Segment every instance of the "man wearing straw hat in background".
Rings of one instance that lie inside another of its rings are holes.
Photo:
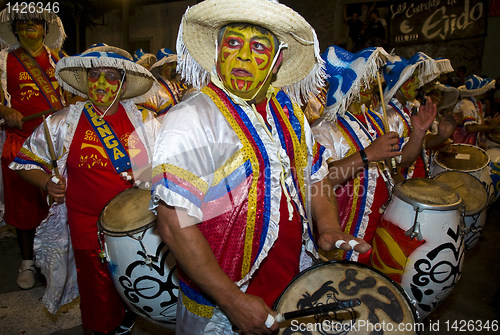
[[[9,7],[0,12],[0,40],[11,47],[0,51],[0,69],[1,91],[0,117],[4,119],[6,126],[6,140],[2,153],[2,166],[5,200],[5,222],[15,227],[21,252],[22,262],[17,281],[20,289],[30,289],[34,286],[36,272],[33,251],[33,241],[36,228],[48,213],[48,205],[39,188],[29,184],[8,168],[25,140],[42,121],[41,116],[30,120],[22,119],[53,108],[62,109],[64,102],[62,91],[53,75],[57,61],[64,55],[60,49],[66,36],[60,18],[48,9],[34,7],[34,13],[21,14],[21,10],[16,11]]]
[[[412,102],[416,99],[419,88],[436,77],[450,66],[448,61],[439,63],[422,52],[418,52],[408,60],[397,56],[386,64],[383,70],[384,79],[387,85],[383,93],[384,99],[376,110],[379,115],[383,114],[382,102],[387,106],[388,124],[391,130],[400,134],[398,151],[405,143],[407,147],[406,154],[401,156],[399,164],[402,168],[400,178],[425,177],[425,170],[423,160],[419,157],[422,153],[423,144],[428,130],[435,118],[437,110],[431,115],[427,113],[417,113],[418,107]],[[392,175],[398,179],[395,174]]]
[[[74,283],[77,278],[83,327],[93,330],[93,334],[129,334],[135,318],[135,313],[125,314],[124,305],[114,287],[107,264],[101,261],[101,250],[97,233],[97,220],[104,206],[118,194],[136,184],[132,178],[123,178],[124,174],[130,174],[134,165],[139,168],[151,164],[153,143],[160,124],[151,113],[145,116],[135,105],[148,99],[157,92],[159,87],[152,74],[143,67],[116,53],[91,51],[78,56],[63,58],[57,65],[55,75],[62,86],[70,92],[88,99],[84,102],[79,102],[47,118],[47,130],[42,126],[36,129],[26,141],[10,167],[31,183],[46,190],[57,201],[51,207],[48,217],[37,230],[35,242],[35,252],[43,273],[47,274],[48,286],[43,300],[50,312],[55,313],[61,304],[69,303],[78,293]],[[78,274],[76,278],[75,264]]]
[[[365,242],[343,233],[339,226],[335,199],[327,196],[327,167],[322,147],[315,143],[309,126],[299,106],[293,102],[317,93],[324,76],[317,38],[313,29],[298,13],[276,1],[260,0],[207,0],[188,9],[182,19],[177,42],[178,66],[184,80],[201,89],[171,109],[166,115],[156,143],[153,164],[153,197],[151,207],[157,211],[160,234],[179,264],[180,286],[176,325],[178,334],[233,334],[231,322],[245,333],[268,334],[278,329],[270,307],[296,274],[312,264],[312,258],[318,256],[312,238],[312,221],[317,223],[318,247],[330,251],[338,240],[349,241],[341,246],[346,250],[368,251],[369,247]]]
[[[158,116],[165,114],[173,106],[180,102],[187,88],[185,84],[181,82],[176,72],[177,60],[177,55],[167,48],[162,48],[157,53],[157,61],[151,67],[150,71],[158,81],[161,87],[156,96],[144,104],[141,105],[151,110]]]
[[[488,133],[497,127],[500,123],[500,114],[494,114],[489,122],[485,122],[483,108],[479,98],[488,91],[495,87],[495,80],[488,78],[482,78],[476,75],[472,75],[466,79],[465,84],[457,88],[460,94],[460,100],[456,105],[453,111],[456,115],[459,115],[460,121],[451,138],[454,143],[464,143],[474,145],[479,145],[481,141],[481,134]]]
[[[326,107],[322,117],[315,121],[312,126],[315,140],[327,149],[329,160],[329,179],[335,187],[335,194],[339,204],[339,214],[341,227],[346,232],[362,239],[371,244],[381,216],[379,209],[389,198],[387,183],[391,184],[390,173],[384,161],[402,154],[394,149],[398,143],[398,134],[394,132],[386,132],[382,118],[367,107],[371,102],[373,95],[371,86],[379,68],[391,58],[383,48],[368,48],[353,54],[335,45],[328,48],[321,56],[325,62],[329,85]],[[344,259],[369,264],[371,250],[363,254],[353,251],[336,250],[327,254],[331,258],[339,260]]]

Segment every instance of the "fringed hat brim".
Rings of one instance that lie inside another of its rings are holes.
[[[331,81],[327,79],[330,83],[328,94],[334,94],[336,102],[326,107],[322,115],[324,117],[331,121],[335,120],[338,114],[342,115],[352,102],[359,98],[359,93],[362,86],[369,86],[377,74],[379,70],[387,61],[393,59],[382,47],[365,49],[355,54],[350,53],[337,46],[331,46],[324,54],[326,65],[327,77],[329,72],[328,69],[330,65],[337,68],[340,73],[334,76],[338,78],[338,85],[334,86]],[[340,59],[336,50],[340,50],[343,54],[347,54],[346,59]],[[350,85],[347,91],[343,92],[341,88],[346,83]],[[329,90],[337,90],[334,92]],[[357,77],[353,78],[354,74]]]
[[[273,33],[279,41],[287,45],[283,50],[283,60],[272,86],[285,89],[296,102],[301,96],[306,97],[311,93],[316,95],[319,91],[318,87],[324,85],[324,74],[319,52],[319,44],[314,30],[304,18],[290,8],[275,1],[265,0],[206,0],[186,10],[181,22],[176,48],[178,53],[178,71],[186,81],[196,87],[200,87],[207,83],[216,55],[216,43],[219,30],[228,23],[247,23],[263,27]]]
[[[408,61],[408,65],[402,70],[398,80],[394,83],[388,84],[384,92],[384,100],[386,105],[389,103],[399,89],[408,79],[412,77],[415,71],[418,71],[418,77],[420,84],[419,88],[431,81],[435,78],[440,74],[436,61],[423,53],[419,52]]]
[[[435,59],[435,60],[437,68],[440,73],[439,74],[449,73],[454,71],[454,70],[449,59],[439,58]]]
[[[153,75],[143,67],[117,54],[106,52],[89,52],[78,56],[68,57],[64,57],[57,63],[55,73],[56,78],[62,87],[66,90],[74,94],[87,98],[87,70],[94,67],[108,67],[126,71],[126,77],[127,87],[121,98],[123,100],[131,99],[136,103],[141,103],[146,101],[153,97],[158,91],[160,87]]]
[[[66,36],[62,22],[56,14],[39,7],[34,7],[34,13],[21,13],[21,11],[16,11],[12,10],[9,12],[8,8],[4,9],[0,14],[0,41],[5,44],[10,45],[18,44],[19,40],[12,30],[11,23],[13,20],[20,19],[40,19],[45,20],[48,26],[48,33],[46,34],[44,44],[52,49],[61,49],[61,48]]]
[[[461,97],[471,97],[484,94],[495,87],[495,80],[488,78],[482,78],[476,75],[473,75],[466,79],[465,85],[458,87],[459,92]]]

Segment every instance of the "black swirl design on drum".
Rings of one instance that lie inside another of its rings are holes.
[[[176,265],[170,269],[167,264],[166,259],[170,252],[163,242],[158,245],[155,258],[161,260],[157,263],[147,264],[145,260],[136,261],[128,265],[124,275],[119,277],[119,283],[123,289],[123,294],[134,307],[136,309],[142,311],[145,316],[151,318],[150,313],[152,313],[157,306],[151,306],[145,305],[142,308],[136,305],[139,301],[143,302],[149,300],[156,299],[167,291],[169,299],[159,303],[159,307],[164,309],[159,315],[175,315],[175,310],[178,298],[177,294],[179,287],[175,284],[173,279],[176,272]],[[139,267],[143,267],[148,266],[151,270],[151,275],[142,275],[134,278],[134,270]],[[137,251],[137,254],[147,259],[143,251]],[[170,324],[169,320],[162,323]],[[175,324],[175,319],[170,323]]]
[[[427,253],[427,259],[420,259],[414,263],[414,268],[417,272],[412,278],[412,282],[410,285],[411,292],[418,303],[418,307],[427,312],[432,311],[441,301],[439,294],[442,292],[446,292],[456,285],[461,274],[461,267],[464,251],[461,247],[462,243],[458,243],[458,250],[453,243],[443,243]],[[443,260],[433,264],[433,261],[441,252],[451,250],[455,260],[453,263],[448,260]],[[440,288],[440,292],[436,292],[432,289],[425,287],[432,283],[442,284],[450,280],[452,277],[451,283]],[[459,232],[459,226],[456,232],[449,228],[447,234],[456,242],[460,239],[463,239]],[[425,296],[431,296],[436,295],[435,299],[432,303],[432,306],[427,304],[421,303]]]
[[[484,227],[480,226],[473,232],[471,232],[466,235],[465,243],[465,247],[467,251],[472,249],[479,241],[477,241],[481,238],[482,234],[483,228]]]
[[[369,276],[362,279],[356,278],[358,271],[354,269],[349,269],[345,270],[345,278],[338,285],[337,289],[332,281],[326,281],[319,289],[312,293],[306,292],[302,294],[302,298],[297,302],[296,309],[301,309],[319,306],[339,301],[339,292],[346,296],[353,297],[360,297],[363,307],[368,310],[368,321],[373,324],[379,324],[380,320],[377,315],[382,310],[394,323],[401,323],[404,319],[404,312],[394,292],[388,286],[378,286],[377,293],[385,297],[382,302],[379,298],[369,294],[363,294],[360,296],[361,292],[369,292],[375,289],[378,285],[376,278]],[[355,326],[357,322],[357,314],[353,308],[349,308],[324,315],[318,315],[314,316],[316,326],[315,331],[324,335],[330,334],[343,335],[348,334],[351,330],[355,331]],[[297,333],[304,334],[313,334],[308,330],[302,329],[299,333],[290,326],[283,331],[283,334],[289,335]],[[370,334],[384,334],[383,330],[379,331],[375,330]],[[321,326],[328,325],[327,328]],[[337,328],[335,324],[339,325]]]

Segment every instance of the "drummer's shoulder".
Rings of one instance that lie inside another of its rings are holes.
[[[188,121],[193,122],[198,119],[201,120],[205,120],[209,118],[213,118],[215,114],[220,114],[219,109],[209,96],[198,90],[193,92],[192,92],[179,103],[173,106],[165,115],[165,120],[171,120],[179,119],[184,122]]]

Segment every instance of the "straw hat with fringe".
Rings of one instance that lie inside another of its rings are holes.
[[[123,49],[117,47],[111,46],[105,43],[98,43],[92,45],[86,50],[82,53],[87,53],[92,51],[96,51],[109,52],[115,53],[127,58],[132,61],[133,59],[131,54],[127,51]]]
[[[157,53],[156,57],[157,61],[151,66],[150,70],[157,79],[160,76],[161,68],[164,64],[169,63],[176,62],[177,60],[177,55],[171,50],[167,48],[161,48]]]
[[[156,94],[159,89],[159,85],[153,75],[143,67],[116,53],[91,51],[77,56],[67,57],[62,58],[56,65],[55,76],[62,87],[66,90],[74,94],[87,98],[87,70],[94,67],[106,67],[115,68],[119,70],[125,70],[126,75],[127,87],[120,100],[132,99],[133,102],[140,103],[147,101]]]
[[[339,114],[343,115],[345,111],[349,106],[359,95],[361,86],[369,86],[381,66],[383,66],[391,57],[383,48],[379,47],[366,48],[354,54],[347,51],[340,47],[333,45],[328,48],[321,56],[325,62],[327,78],[329,85],[325,110],[322,116],[333,122]]]
[[[488,78],[482,78],[476,75],[471,75],[466,79],[465,84],[459,87],[458,88],[461,97],[471,97],[483,94],[495,87],[495,80]]]
[[[272,86],[282,88],[298,103],[302,97],[306,102],[310,98],[309,94],[316,95],[319,91],[319,87],[324,85],[324,75],[323,62],[320,57],[318,40],[314,30],[305,19],[292,9],[274,0],[206,0],[192,7],[188,8],[182,18],[177,41],[178,63],[177,70],[185,81],[196,88],[200,88],[209,82],[210,74],[215,64],[217,38],[219,30],[228,23],[246,23],[260,26],[268,30],[276,36],[278,40],[287,45],[283,50],[283,60]]]
[[[441,73],[438,67],[437,61],[422,52],[418,52],[408,60],[395,55],[394,60],[387,63],[383,70],[383,77],[387,84],[387,85],[384,91],[384,97],[385,105],[389,103],[399,89],[414,73],[416,70],[420,83],[420,87],[434,79]],[[446,67],[446,63],[444,60],[440,65],[442,69]]]
[[[434,89],[443,92],[443,101],[439,107],[438,105],[438,110],[443,110],[456,104],[458,100],[459,94],[459,92],[457,88],[443,84],[439,82],[435,84]]]
[[[61,48],[66,36],[62,22],[56,14],[43,8],[34,6],[34,12],[30,14],[28,9],[26,14],[19,11],[10,10],[7,8],[0,12],[0,41],[5,44],[10,45],[18,44],[19,40],[12,30],[12,23],[14,20],[25,19],[40,19],[45,21],[49,32],[46,34],[44,44],[50,48],[55,49],[61,49]]]
[[[157,59],[155,55],[150,53],[146,53],[143,49],[138,49],[134,52],[133,57],[133,61],[136,63],[145,67],[148,65],[151,65],[155,63]]]

